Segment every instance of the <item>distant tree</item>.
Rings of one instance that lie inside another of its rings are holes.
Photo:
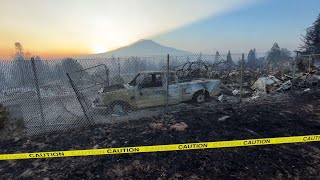
[[[73,81],[79,82],[83,79],[85,79],[88,75],[89,74],[85,71],[80,71],[84,69],[81,64],[74,59],[72,58],[67,58],[63,60],[62,59],[61,65],[57,64],[55,67],[55,72],[60,76],[59,79],[66,80],[67,80],[66,75],[66,73],[69,73]]]
[[[284,48],[281,48],[281,57],[283,61],[287,61],[291,60],[291,53],[288,49]]]
[[[74,59],[72,58],[67,58],[63,60],[61,65],[65,72],[69,73],[77,71],[83,70],[83,68],[81,64]]]
[[[288,49],[282,48],[276,43],[274,43],[274,44],[270,51],[268,52],[266,60],[267,60],[267,70],[269,71],[270,68],[279,67],[280,67],[280,70],[281,76],[283,79],[284,71],[284,66],[285,62],[290,61],[291,59],[291,53]]]
[[[15,52],[13,65],[11,71],[11,81],[17,86],[29,86],[33,84],[33,73],[31,63],[30,61],[26,61],[26,60],[22,44],[19,42],[17,42],[14,44],[15,48],[16,52]],[[30,53],[27,54],[30,55]]]
[[[198,61],[202,61],[202,53],[201,51],[197,60]]]
[[[259,57],[257,60],[257,67],[261,68],[262,67],[264,66],[266,60],[265,57]]]
[[[217,50],[216,52],[214,60],[214,63],[219,63],[220,61],[220,54]]]
[[[17,42],[13,45],[15,45],[16,52],[15,53],[15,61],[22,61],[24,60],[24,56],[23,47],[21,43],[19,42]]]
[[[233,63],[233,62],[230,50],[229,49],[227,56],[227,61],[226,59],[227,63]]]
[[[276,43],[274,43],[273,47],[271,49],[268,53],[267,55],[267,59],[266,59],[268,64],[279,65],[283,63],[285,61],[289,61],[291,58],[291,53],[288,49],[284,48],[280,48],[280,46]]]
[[[271,49],[268,53],[267,55],[267,59],[268,63],[277,64],[281,61],[281,50],[278,44],[276,43],[274,43],[273,47]]]
[[[284,48],[281,48],[281,63],[280,68],[281,66],[280,71],[282,80],[284,78],[284,74],[286,70],[285,66],[285,62],[287,62],[291,60],[291,53],[288,49]]]
[[[248,65],[253,67],[257,66],[257,60],[256,53],[256,49],[254,48],[255,49],[250,49],[249,54],[248,52],[247,63]]]
[[[302,47],[308,52],[320,53],[320,14],[319,14],[316,20],[311,27],[307,28],[306,33],[306,34],[302,39],[303,43],[304,43]]]

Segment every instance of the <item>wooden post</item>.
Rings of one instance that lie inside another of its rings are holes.
[[[241,104],[242,100],[243,88],[243,75],[244,71],[243,73],[244,69],[244,53],[242,53],[241,66],[240,79],[241,77],[240,82],[240,96],[239,101]]]
[[[281,67],[280,71],[281,75],[281,79],[284,80],[284,61],[282,57],[281,59]]]
[[[292,82],[292,86],[291,90],[294,90],[294,81],[296,73],[296,68],[297,62],[299,55],[299,51],[294,51],[296,52],[296,56],[293,67],[293,71]]]

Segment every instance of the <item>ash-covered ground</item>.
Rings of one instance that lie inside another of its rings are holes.
[[[30,137],[16,138],[12,140],[1,140],[0,145],[0,153],[10,153],[83,149],[133,146],[229,140],[270,137],[295,136],[302,135],[320,134],[320,90],[313,90],[306,92],[283,93],[265,96],[239,104],[227,102],[207,102],[199,105],[193,104],[185,104],[171,107],[171,111],[169,115],[146,118],[136,120],[85,128]],[[279,145],[275,145],[186,151],[114,155],[83,157],[7,161],[0,161],[0,173],[3,179],[131,179],[215,179],[219,178],[234,179],[320,179],[320,142]]]

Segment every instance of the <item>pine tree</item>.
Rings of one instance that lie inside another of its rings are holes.
[[[72,79],[76,83],[83,83],[82,79],[89,76],[87,71],[83,71],[84,69],[82,65],[76,60],[72,58],[67,58],[63,60],[60,62],[62,63],[55,66],[58,69],[54,70],[58,73],[58,77],[59,76],[65,80],[67,80],[66,75],[66,73],[69,73]]]
[[[216,50],[215,59],[214,63],[219,63],[220,59],[220,53],[217,51]]]
[[[229,49],[227,56],[227,61],[226,59],[227,63],[233,63],[231,53]]]
[[[281,48],[281,56],[282,60],[286,61],[290,60],[291,56],[291,52],[287,49],[285,48]]]
[[[276,43],[274,43],[273,47],[271,49],[268,53],[267,58],[268,63],[276,64],[280,62],[281,58],[281,50],[278,44]]]
[[[14,82],[17,87],[32,85],[33,81],[33,73],[31,63],[31,61],[28,61],[25,56],[24,50],[22,45],[19,41],[14,44],[15,48],[16,52],[15,52],[13,65],[11,71],[12,76],[11,77],[11,81]],[[31,53],[27,54],[30,55],[30,54]]]
[[[256,66],[257,64],[256,49],[250,49],[249,53],[248,54],[248,59],[247,57],[248,61],[248,65],[251,66]]]
[[[304,35],[302,40],[304,44],[302,47],[308,52],[320,53],[320,14],[319,14],[316,20],[311,27],[307,28],[307,31],[305,37]]]
[[[14,45],[16,50],[15,57],[15,61],[22,61],[24,60],[24,56],[23,47],[21,43],[20,42],[16,42]]]

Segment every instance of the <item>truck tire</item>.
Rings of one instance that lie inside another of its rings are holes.
[[[200,91],[196,92],[193,96],[193,102],[197,103],[201,103],[206,101],[207,96],[206,95],[203,91]]]

